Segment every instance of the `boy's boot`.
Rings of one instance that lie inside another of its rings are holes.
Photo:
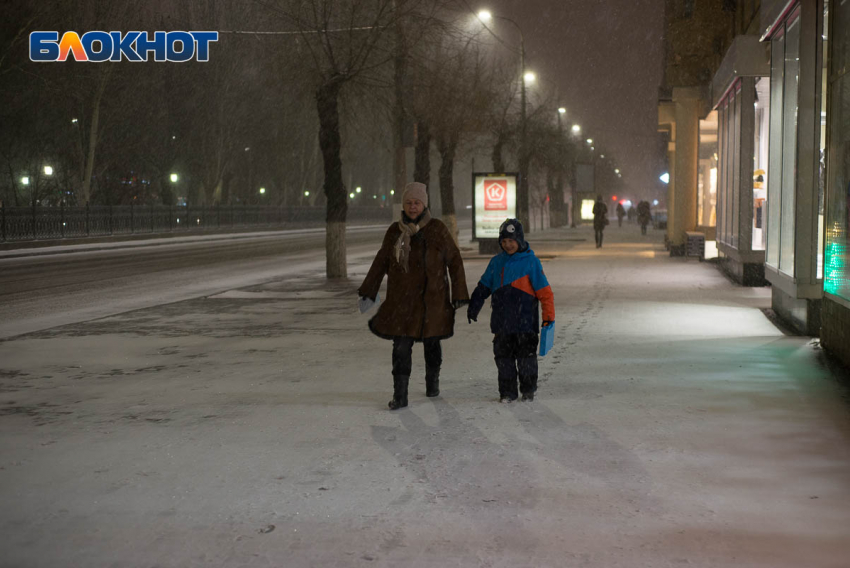
[[[537,357],[529,357],[527,358],[521,358],[517,359],[520,389],[522,393],[522,400],[530,401],[534,399],[534,395],[537,389],[538,371]]]
[[[388,407],[393,410],[408,406],[408,391],[409,375],[393,375],[393,381],[394,391],[392,400],[388,402]]]
[[[439,395],[439,383],[440,367],[435,368],[426,368],[426,397],[435,397]]]
[[[505,402],[509,402],[517,399],[518,395],[517,390],[517,373],[516,360],[509,358],[495,358],[498,374],[498,382],[500,399]]]

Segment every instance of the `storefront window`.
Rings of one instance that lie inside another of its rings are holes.
[[[732,245],[732,214],[733,206],[731,191],[733,180],[735,173],[733,163],[733,156],[736,150],[733,137],[734,122],[735,98],[733,94],[725,107],[723,123],[724,141],[724,155],[723,159],[724,163],[723,189],[722,189],[724,217],[724,243]]]
[[[731,222],[732,236],[732,246],[736,248],[738,247],[741,211],[741,177],[740,175],[741,167],[741,92],[739,88],[735,97],[734,106],[736,111],[732,113],[732,118],[729,124],[729,132],[732,139],[732,176],[731,195],[729,201],[732,208]],[[728,108],[732,108],[732,103]]]
[[[799,70],[799,51],[800,19],[798,17],[787,24],[785,42],[784,73],[784,97],[782,113],[782,184],[781,197],[782,201],[779,270],[794,277],[796,201],[797,127]]]
[[[769,172],[767,180],[768,207],[767,264],[779,268],[780,236],[780,215],[782,207],[781,195],[782,185],[782,120],[785,46],[784,35],[780,35],[771,41],[771,60],[769,130],[770,141],[769,146]]]
[[[717,111],[713,111],[705,119],[700,121],[699,157],[698,176],[697,225],[707,227],[716,225],[717,185],[718,132]]]
[[[753,207],[752,250],[765,250],[766,246],[767,180],[769,120],[770,116],[769,107],[770,92],[769,87],[769,79],[761,78],[755,82],[755,110],[753,192]]]
[[[730,160],[732,148],[729,123],[732,106],[727,99],[722,105],[718,115],[720,162],[720,167],[718,180],[718,209],[720,218],[718,222],[718,241],[731,246],[731,202],[729,192],[729,181],[733,172]]]
[[[825,226],[824,291],[850,301],[850,219],[850,76],[846,75],[845,67],[850,58],[850,2],[833,4],[831,16],[835,19],[831,41],[833,48],[830,78],[830,121],[829,168],[827,174],[828,200]]]
[[[826,169],[825,158],[826,154],[827,108],[828,62],[828,32],[829,10],[829,0],[824,0],[822,46],[821,100],[820,125],[820,136],[818,174],[818,203],[816,228],[817,232],[817,238],[816,279],[823,279],[824,246],[825,181]]]

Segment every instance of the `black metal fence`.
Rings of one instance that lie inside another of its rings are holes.
[[[320,225],[324,223],[326,212],[325,207],[280,207],[237,205],[228,205],[204,207],[176,206],[129,206],[41,207],[0,207],[0,240],[5,242],[134,234],[226,230],[251,227],[270,228],[292,225]],[[392,222],[392,208],[366,207],[350,207],[347,216],[348,222]]]

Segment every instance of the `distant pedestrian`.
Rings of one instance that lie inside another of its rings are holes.
[[[495,361],[497,367],[500,402],[511,403],[518,398],[517,381],[524,401],[533,401],[536,392],[538,375],[537,356],[539,329],[538,304],[542,304],[543,319],[542,327],[555,321],[554,297],[540,262],[524,239],[523,228],[518,219],[507,219],[500,227],[499,236],[502,252],[491,259],[472,296],[467,313],[469,322],[476,321],[486,299],[492,295],[490,328],[495,335],[493,342]]]
[[[621,227],[623,218],[625,216],[626,212],[625,207],[624,209],[623,204],[618,202],[616,209],[616,213],[618,220],[618,226]]]
[[[593,224],[595,233],[596,248],[601,248],[602,246],[604,229],[609,223],[607,216],[608,209],[603,200],[601,195],[599,195],[593,207],[592,211],[594,218]]]
[[[651,211],[649,202],[645,200],[641,200],[637,206],[637,211],[638,221],[641,227],[641,231],[642,235],[646,235],[647,230],[647,226],[651,220]]]
[[[393,341],[392,361],[393,397],[387,405],[393,410],[408,406],[408,387],[412,364],[412,349],[414,342],[423,342],[426,370],[426,396],[433,397],[439,395],[439,379],[442,360],[441,340],[453,336],[455,309],[470,303],[461,254],[444,222],[430,216],[426,186],[420,183],[411,183],[406,186],[402,199],[403,212],[399,221],[392,224],[386,232],[382,245],[358,291],[361,298],[375,301],[385,274],[388,279],[386,300],[380,305],[378,312],[369,322],[369,328],[376,336]]]

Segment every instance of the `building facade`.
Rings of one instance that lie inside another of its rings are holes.
[[[850,79],[845,74],[850,56],[850,4],[831,0],[748,0],[696,3],[685,0],[668,0],[666,79],[659,100],[659,130],[670,138],[668,153],[671,159],[670,218],[677,220],[667,232],[672,254],[687,230],[704,230],[715,224],[721,266],[737,281],[746,285],[770,284],[773,310],[790,326],[804,334],[819,336],[824,347],[850,365],[850,166]],[[730,26],[728,38],[719,32],[718,21]],[[706,65],[709,69],[709,79],[699,82]],[[684,15],[692,17],[687,25],[681,22]],[[702,45],[682,47],[688,41]],[[701,60],[691,55],[698,52],[704,55]],[[676,56],[680,48],[686,56]]]

